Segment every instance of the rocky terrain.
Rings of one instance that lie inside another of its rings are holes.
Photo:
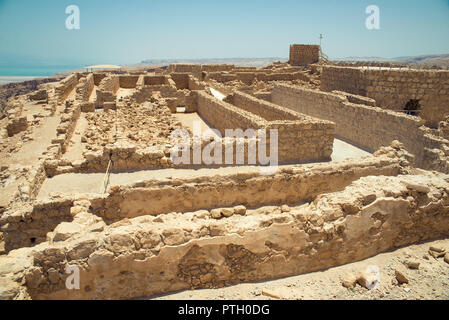
[[[39,85],[51,82],[59,81],[61,78],[46,78],[44,79],[34,80],[16,83],[12,83],[0,86],[0,117],[5,117],[5,111],[7,100],[11,97],[19,96],[24,95],[37,90]]]
[[[186,291],[154,298],[161,300],[187,300],[192,299],[207,300],[211,299],[226,300],[449,300],[449,241],[445,239],[431,242],[413,245],[357,262],[321,271],[289,278],[257,283],[243,284],[220,289],[208,289],[193,291]],[[370,278],[375,282],[366,282]]]

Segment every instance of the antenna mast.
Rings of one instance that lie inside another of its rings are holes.
[[[319,36],[320,42],[320,46],[319,50],[320,60],[328,61],[329,60],[327,55],[323,53],[322,48],[322,44],[323,34],[320,34],[320,38]]]

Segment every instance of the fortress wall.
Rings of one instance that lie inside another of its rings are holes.
[[[101,106],[106,102],[115,102],[116,98],[116,94],[120,87],[120,83],[119,76],[115,75],[111,75],[106,77],[101,81],[101,82],[99,86],[96,90],[96,100],[95,105],[97,106]]]
[[[72,221],[73,217],[69,214],[73,201],[70,199],[65,199],[53,200],[55,199],[34,203],[33,208],[26,207],[11,214],[7,214],[0,219],[0,226],[2,226],[3,235],[5,243],[5,250],[8,251],[25,247],[31,247],[46,241],[46,236],[48,232],[53,231],[56,226],[62,222]]]
[[[188,82],[188,89],[191,90],[205,90],[206,86],[205,83],[200,81],[193,76],[191,75],[189,75]]]
[[[146,86],[163,85],[167,85],[169,84],[167,76],[162,75],[160,76],[144,76],[144,85]]]
[[[224,137],[226,129],[240,129],[244,130],[249,129],[267,129],[267,138],[270,137],[271,130],[277,130],[278,138],[278,159],[279,163],[297,163],[301,162],[325,160],[329,159],[332,153],[335,126],[333,123],[303,116],[267,102],[263,101],[242,93],[236,93],[231,99],[232,105],[223,101],[218,100],[200,91],[197,97],[197,109],[199,113],[212,127],[219,130]],[[267,141],[267,150],[269,147],[269,141]]]
[[[309,77],[305,74],[302,72],[292,72],[294,73],[286,72],[280,72],[278,73],[269,73],[265,74],[257,75],[257,79],[261,81],[291,81],[295,80],[310,81]]]
[[[275,104],[258,99],[252,96],[242,92],[237,91],[225,98],[225,101],[230,103],[244,110],[248,111],[261,117],[268,121],[285,120],[297,121],[300,120],[314,120],[318,122],[321,120],[317,119],[312,119],[311,117],[303,115],[292,110],[284,107],[279,106]]]
[[[177,90],[174,85],[147,85],[133,93],[131,97],[138,103],[142,103],[150,99],[154,92],[159,91],[162,97],[167,98],[176,98],[181,101],[185,98],[185,94],[182,90]]]
[[[426,120],[426,124],[437,129],[439,122],[444,120],[449,113],[449,71],[443,70],[419,70],[375,68],[369,69],[364,68],[330,67],[325,66],[322,71],[321,88],[324,91],[329,91],[338,90],[365,96],[376,100],[378,106],[383,108],[402,111],[410,100],[419,100],[421,107],[420,117]]]
[[[189,89],[189,73],[172,73],[170,76],[172,80],[176,83],[176,86],[178,90]]]
[[[373,99],[358,95],[347,93],[349,92],[337,91],[332,91],[332,93],[336,93],[334,94],[345,96],[349,102],[357,104],[361,104],[369,106],[376,107],[376,101]]]
[[[248,85],[251,85],[256,78],[256,73],[252,72],[237,72],[236,74],[237,80],[242,82]]]
[[[228,103],[219,100],[210,95],[205,92],[195,92],[197,103],[197,110],[203,119],[210,124],[212,128],[219,130],[224,137],[226,129],[240,129],[244,130],[249,129],[256,129],[263,128],[265,124],[265,120],[260,117],[236,107]]]
[[[76,125],[81,113],[81,106],[79,103],[75,103],[71,105],[66,105],[66,108],[64,109],[65,117],[61,117],[61,122],[57,129],[57,141],[52,141],[52,143],[61,143],[61,153],[65,153],[68,147],[74,131],[75,131]]]
[[[361,69],[355,68],[350,68],[330,66],[322,66],[321,77],[321,90],[328,92],[336,90],[350,93],[362,96],[366,96],[366,81],[362,75]]]
[[[115,75],[111,75],[106,77],[101,81],[101,82],[99,86],[99,90],[105,92],[109,92],[113,94],[116,94],[120,87],[120,83],[119,76]]]
[[[222,64],[218,65],[202,65],[201,68],[202,72],[215,72],[230,71],[234,69],[235,67],[235,65],[225,64]]]
[[[107,75],[104,73],[93,73],[94,75],[94,80],[95,86],[99,86],[101,82]]]
[[[71,75],[60,81],[58,84],[55,88],[55,94],[56,98],[59,103],[64,101],[78,84],[78,74],[75,73]]]
[[[137,83],[139,79],[139,75],[120,75],[119,78],[119,84],[120,88],[124,88],[129,89],[136,88]]]
[[[290,46],[290,54],[289,63],[293,66],[298,66],[311,64],[315,63],[319,61],[319,53],[320,45],[302,45],[294,44]]]
[[[87,77],[80,79],[80,81],[76,88],[76,100],[82,102],[87,102],[95,87],[94,76],[93,74],[89,74]]]
[[[271,102],[271,92],[259,92],[261,91],[253,93],[253,96],[259,99],[266,100],[264,101]]]
[[[237,75],[232,73],[212,72],[208,72],[205,77],[205,81],[212,80],[214,80],[223,83],[232,81],[237,80]]]
[[[198,64],[186,64],[180,63],[178,64],[173,64],[169,65],[168,69],[167,69],[169,73],[189,73],[193,75],[198,79],[202,80],[202,66]]]
[[[225,100],[244,110],[261,117],[270,122],[269,123],[266,130],[278,129],[278,157],[284,162],[288,162],[318,160],[329,159],[332,153],[335,129],[335,124],[331,122],[303,115],[286,108],[256,98],[250,95],[240,92],[236,92],[225,99]]]
[[[347,101],[346,97],[335,94],[322,92],[289,85],[280,84],[275,86],[272,92],[272,101],[277,104],[291,109],[295,111],[319,118],[335,122],[337,136],[371,152],[376,150],[381,147],[390,145],[393,140],[398,140],[404,143],[406,149],[415,155],[418,167],[423,164],[425,141],[424,143],[423,133],[420,129],[421,124],[419,120],[415,117],[387,110],[351,103]]]
[[[302,72],[277,72],[273,73],[266,70],[250,71],[243,71],[245,72],[240,71],[233,73],[231,70],[231,73],[215,72],[207,72],[205,79],[208,80],[215,80],[222,83],[238,80],[248,85],[252,84],[254,80],[265,81],[290,81],[297,80],[308,81],[310,80],[308,76]]]

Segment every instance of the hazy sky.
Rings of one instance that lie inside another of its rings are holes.
[[[28,61],[55,61],[59,63],[112,63],[117,64],[136,63],[148,58],[219,58],[242,57],[287,57],[290,43],[319,43],[319,33],[324,33],[323,50],[332,58],[355,56],[369,56],[392,57],[426,54],[449,53],[449,0],[316,0],[221,0],[128,0],[0,0],[0,62],[6,63],[24,59]],[[80,7],[81,19],[80,30],[66,30],[65,23],[67,16],[65,10],[68,5],[76,5]],[[373,4],[380,8],[380,30],[369,30],[365,28],[366,7]]]

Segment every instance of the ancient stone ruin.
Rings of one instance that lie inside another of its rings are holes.
[[[130,299],[154,296],[186,289],[219,288],[241,283],[268,280],[313,272],[365,259],[396,248],[449,236],[449,71],[396,69],[379,66],[338,66],[319,60],[320,46],[292,45],[289,63],[275,63],[262,68],[221,65],[176,64],[154,70],[129,70],[117,72],[74,73],[59,82],[41,83],[36,90],[9,99],[1,122],[0,271],[0,299]],[[79,271],[79,287],[69,288],[66,283],[73,267]],[[175,132],[187,132],[191,139],[185,141]],[[182,163],[174,163],[182,154],[186,155]],[[276,157],[276,166],[265,160]],[[267,134],[252,136],[250,130]]]

